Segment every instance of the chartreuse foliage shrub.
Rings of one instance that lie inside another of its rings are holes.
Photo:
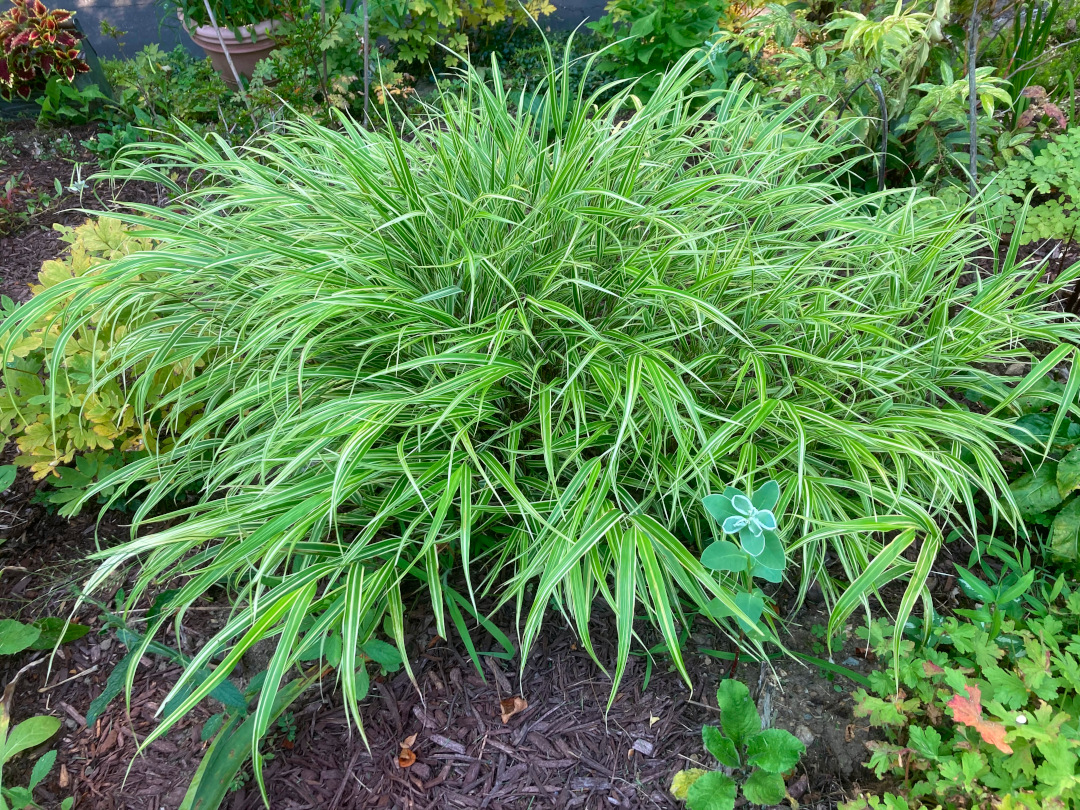
[[[237,609],[195,656],[175,692],[186,696],[147,740],[163,734],[263,638],[277,643],[263,688],[267,707],[286,672],[339,634],[341,687],[354,718],[359,646],[382,628],[404,649],[403,604],[424,594],[441,635],[474,597],[489,596],[518,610],[523,661],[551,608],[565,614],[590,652],[589,621],[598,608],[617,614],[616,682],[629,655],[635,616],[654,622],[683,674],[677,623],[717,599],[731,616],[715,619],[737,636],[736,579],[701,566],[699,552],[722,534],[701,501],[730,485],[751,493],[773,479],[784,494],[779,531],[797,588],[819,581],[838,622],[891,579],[909,580],[900,614],[911,611],[941,541],[940,525],[969,518],[980,495],[1004,522],[1018,518],[1000,460],[1017,397],[1071,356],[1080,328],[1042,304],[1080,271],[1068,269],[1051,284],[1005,255],[992,275],[969,274],[967,258],[987,241],[966,212],[900,196],[892,208],[842,190],[827,169],[850,133],[822,142],[746,90],[695,95],[696,68],[687,56],[629,119],[627,89],[585,98],[554,66],[535,104],[512,103],[497,75],[466,73],[461,92],[443,91],[428,121],[367,132],[345,118],[336,130],[303,119],[242,149],[193,137],[129,147],[118,163],[123,176],[163,183],[176,202],[125,218],[161,244],[39,293],[5,325],[13,340],[62,303],[69,330],[56,338],[61,352],[86,323],[135,323],[92,370],[95,390],[142,371],[125,390],[137,423],[158,423],[176,439],[103,482],[143,480],[134,540],[101,553],[91,590],[130,561],[141,564],[131,605],[160,579],[188,578],[151,624],[147,635],[215,587],[229,587]],[[196,487],[202,496],[151,531],[151,514],[178,489]],[[1050,353],[1021,380],[992,375],[989,363],[1029,361],[1037,351]],[[952,395],[969,389],[1001,397],[992,413],[974,413]],[[159,397],[157,375],[176,368],[200,371]],[[1076,399],[1080,373],[1047,406]],[[256,740],[268,730],[269,707],[251,723]]]
[[[76,501],[92,481],[102,479],[125,459],[157,446],[159,419],[140,420],[126,399],[128,377],[139,377],[153,392],[153,402],[192,376],[183,362],[171,368],[155,368],[148,378],[141,376],[146,366],[137,364],[100,386],[95,379],[95,369],[109,354],[112,345],[130,332],[154,320],[153,312],[115,313],[109,318],[68,319],[64,314],[70,295],[48,295],[48,305],[34,308],[33,321],[21,318],[18,333],[2,330],[4,365],[0,376],[0,437],[15,441],[19,452],[14,463],[30,468],[36,480],[47,479],[57,487],[45,497],[69,510],[77,509]],[[60,289],[71,278],[93,279],[107,264],[135,252],[151,250],[154,242],[116,219],[104,217],[73,228],[57,226],[68,249],[61,258],[44,262],[33,290],[35,295]],[[10,300],[4,302],[5,315],[16,310]]]

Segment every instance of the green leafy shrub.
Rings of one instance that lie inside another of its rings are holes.
[[[931,188],[966,187],[969,143],[968,105],[969,85],[962,62],[964,32],[953,40],[942,35],[950,21],[949,2],[935,2],[931,12],[921,5],[883,2],[862,5],[859,12],[836,6],[821,15],[809,6],[770,4],[739,31],[724,31],[721,35],[752,55],[754,80],[769,95],[785,99],[803,98],[812,116],[824,112],[827,121],[837,114],[857,120],[853,131],[870,155],[880,155],[883,123],[881,100],[885,105],[888,184],[908,186],[917,182]],[[993,114],[999,106],[1012,104],[1004,82],[990,66],[976,67],[976,92],[982,109],[977,121],[980,167],[991,163],[994,143],[1002,126]]]
[[[880,807],[937,807],[946,810],[976,806],[1022,808],[1073,807],[1080,798],[1080,731],[1080,593],[1070,589],[1061,577],[1049,597],[1054,605],[1046,615],[1017,620],[1004,617],[995,622],[989,605],[932,623],[923,647],[910,640],[902,640],[897,658],[891,636],[896,629],[881,621],[870,626],[869,641],[884,666],[871,676],[872,689],[856,691],[856,716],[868,718],[871,726],[884,730],[887,740],[871,743],[870,767],[880,779],[888,775],[901,782],[900,795],[890,794],[876,801],[863,798],[845,805],[846,810]]]
[[[1044,146],[1037,155],[1027,150],[1009,163],[992,182],[988,194],[1001,197],[1007,228],[1013,227],[1029,193],[1034,192],[1031,208],[1026,213],[1020,235],[1022,245],[1040,239],[1074,239],[1080,226],[1080,127],[1073,126],[1063,134]]]
[[[603,55],[599,69],[624,79],[640,79],[638,94],[651,91],[660,83],[663,72],[690,51],[701,48],[716,30],[727,4],[725,0],[610,0],[605,7],[607,14],[589,27],[610,43]]]
[[[890,580],[908,579],[900,620],[910,612],[941,543],[941,525],[971,520],[979,495],[1002,522],[1019,520],[1000,459],[1017,415],[1013,402],[1073,356],[1080,326],[1043,305],[1080,274],[1078,266],[1045,283],[1041,269],[1017,266],[1010,252],[988,276],[968,274],[969,257],[987,241],[965,212],[897,193],[893,211],[844,190],[827,168],[848,141],[846,130],[819,142],[795,114],[754,99],[749,88],[721,94],[692,93],[699,80],[687,56],[629,119],[627,87],[603,101],[581,95],[553,68],[534,107],[517,108],[497,76],[467,72],[462,94],[444,90],[428,120],[370,132],[345,119],[337,130],[302,119],[240,150],[190,134],[174,143],[133,145],[119,155],[119,176],[162,183],[177,202],[123,218],[162,245],[130,254],[38,294],[4,323],[10,345],[59,306],[68,325],[53,351],[75,351],[75,333],[94,324],[133,324],[91,370],[94,391],[124,384],[133,424],[168,424],[174,438],[96,486],[142,485],[137,530],[180,488],[198,488],[200,499],[126,544],[106,550],[90,589],[136,558],[141,566],[130,606],[162,578],[190,577],[147,633],[224,581],[237,607],[229,623],[205,643],[176,687],[197,702],[226,677],[232,664],[262,638],[278,640],[262,699],[273,703],[281,676],[313,648],[298,628],[307,615],[341,636],[345,662],[381,627],[404,649],[403,603],[420,587],[444,637],[477,593],[520,610],[523,661],[553,603],[568,617],[591,653],[589,625],[597,598],[614,610],[619,625],[615,682],[630,653],[635,616],[652,620],[685,676],[676,623],[718,601],[737,616],[741,579],[703,567],[697,554],[721,532],[701,501],[729,485],[749,491],[768,478],[791,494],[782,538],[800,592],[819,581],[837,624]],[[967,389],[998,397],[995,410],[976,414],[951,395]],[[1033,362],[1026,378],[997,376],[992,363]],[[179,368],[182,383],[157,399],[155,381]],[[1047,404],[1076,401],[1078,373],[1061,395],[1044,394]],[[358,720],[355,679],[340,678],[346,702]],[[223,653],[227,657],[206,681],[193,675]],[[737,639],[736,622],[715,619]]]
[[[110,344],[151,321],[153,317],[83,320],[71,331],[63,313],[66,296],[60,295],[31,322],[22,323],[19,333],[3,332],[5,363],[0,391],[0,436],[15,441],[19,451],[14,463],[30,468],[36,479],[54,479],[60,488],[46,497],[55,504],[73,504],[90,484],[122,464],[122,459],[157,446],[161,422],[137,420],[128,398],[126,381],[117,379],[101,386],[94,385],[95,368],[107,356]],[[64,283],[74,278],[94,278],[109,261],[154,247],[152,241],[137,234],[117,220],[103,217],[73,229],[56,226],[70,247],[63,258],[44,262],[34,294],[65,289]],[[156,402],[190,376],[182,364],[167,370],[159,370],[142,382]],[[6,316],[19,312],[9,298],[3,302]],[[141,369],[137,364],[130,372],[137,375]],[[65,466],[77,460],[77,467]]]
[[[457,64],[453,54],[466,55],[471,51],[471,40],[477,31],[509,21],[518,26],[523,26],[555,11],[555,6],[548,0],[430,0],[421,4],[404,0],[377,0],[370,4],[370,29],[372,37],[386,36],[393,47],[395,59],[403,64],[426,63],[431,59],[446,60],[449,65]]]
[[[787,730],[772,728],[763,729],[760,716],[745,684],[729,679],[721,682],[717,695],[721,716],[721,727],[704,726],[703,739],[706,750],[725,767],[732,769],[733,777],[716,770],[690,769],[678,772],[674,777],[671,792],[677,799],[686,800],[689,810],[733,810],[740,790],[746,801],[759,805],[778,805],[788,796],[783,774],[795,769],[805,749],[805,745]]]

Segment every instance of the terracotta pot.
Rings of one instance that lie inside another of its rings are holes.
[[[200,46],[211,60],[214,68],[231,88],[235,89],[237,85],[222,46],[222,39],[237,71],[245,77],[250,79],[256,64],[268,55],[276,46],[276,41],[270,36],[277,25],[277,21],[270,20],[257,23],[253,26],[244,26],[239,28],[240,39],[229,28],[217,28],[207,25],[191,30],[180,20],[195,43]]]

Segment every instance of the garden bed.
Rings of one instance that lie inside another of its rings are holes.
[[[668,791],[674,772],[704,763],[700,726],[716,720],[715,687],[731,671],[729,662],[704,653],[688,654],[693,693],[660,656],[645,689],[646,659],[634,657],[610,712],[604,713],[611,683],[578,645],[570,629],[549,621],[519,682],[516,661],[484,657],[486,671],[482,680],[460,642],[438,639],[429,614],[413,611],[408,635],[418,689],[404,672],[377,681],[365,706],[365,729],[370,748],[349,727],[333,681],[306,693],[265,743],[267,785],[274,809],[379,807],[626,807],[678,808]],[[155,724],[154,712],[181,670],[176,665],[148,656],[137,670],[129,715],[121,697],[89,728],[83,721],[91,703],[126,650],[113,633],[101,630],[101,609],[85,604],[75,618],[96,631],[65,646],[50,672],[43,662],[20,679],[13,703],[15,720],[47,712],[63,718],[57,766],[39,794],[53,802],[74,794],[77,807],[111,810],[177,807],[205,749],[199,730],[214,709],[202,706],[177,728],[136,757],[136,744]],[[773,669],[741,663],[736,676],[753,686],[759,705],[770,705],[775,726],[793,731],[809,745],[798,774],[788,782],[801,807],[828,808],[871,781],[859,765],[865,758],[866,727],[852,718],[851,682],[792,660],[780,660]],[[90,511],[69,522],[30,502],[36,487],[23,475],[1,506],[13,527],[0,551],[5,589],[0,615],[25,621],[70,613],[74,588],[87,578],[93,566],[80,560],[96,546],[123,537],[125,515],[108,512],[97,530]],[[789,623],[791,649],[812,652],[827,617],[813,601]],[[229,607],[209,604],[184,620],[185,650],[196,650]],[[255,783],[240,779],[224,806],[235,810],[263,807]],[[601,660],[614,659],[614,628],[598,618],[594,635]],[[0,660],[0,680],[5,682],[27,662],[49,656],[40,652]],[[529,707],[502,723],[500,700],[522,695]],[[400,743],[415,734],[416,763],[406,769],[398,764]],[[729,648],[721,638],[707,633],[693,635],[686,648]],[[858,671],[869,668],[853,657],[855,642],[837,655]],[[101,595],[107,603],[126,582]],[[493,641],[480,632],[477,644]]]

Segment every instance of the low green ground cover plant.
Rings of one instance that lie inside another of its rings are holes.
[[[1017,215],[1023,208],[1030,193],[1035,195],[1019,230],[1023,245],[1039,239],[1074,240],[1080,227],[1080,126],[1073,125],[1068,131],[1042,146],[1037,155],[1029,150],[1009,162],[992,183],[988,193],[1000,196],[1009,229],[1015,227]]]
[[[721,765],[731,770],[732,776],[718,770],[690,769],[680,771],[674,776],[671,791],[677,799],[686,800],[687,810],[733,810],[739,795],[752,804],[769,806],[780,804],[788,795],[783,775],[794,770],[805,750],[805,745],[789,731],[776,728],[763,728],[761,718],[746,685],[736,680],[722,680],[717,692],[717,700],[721,715],[721,726],[703,726],[702,736],[705,748]]]
[[[1030,587],[1034,571],[1007,592],[947,619],[935,618],[917,640],[903,639],[899,658],[894,653],[895,626],[880,620],[870,625],[868,639],[884,668],[871,676],[872,689],[857,691],[855,713],[883,732],[887,739],[871,743],[870,767],[879,778],[889,776],[899,781],[899,789],[880,797],[859,799],[845,805],[846,809],[935,807],[1068,808],[1080,801],[1080,732],[1077,725],[1080,707],[1080,594],[1060,577],[1037,609],[1011,610]],[[970,581],[989,587],[971,576]]]
[[[753,494],[770,478],[788,496],[779,537],[798,594],[817,581],[833,610],[830,632],[890,580],[907,580],[899,620],[911,612],[942,540],[940,525],[971,523],[980,496],[1003,524],[1020,519],[1001,460],[1022,395],[1037,396],[1063,420],[1080,388],[1079,373],[1059,393],[1035,389],[1049,370],[1071,362],[1080,327],[1043,304],[1080,274],[1069,268],[1049,282],[1009,251],[988,275],[966,273],[969,257],[992,237],[968,213],[904,193],[857,196],[844,189],[845,124],[821,140],[803,125],[799,106],[778,110],[743,88],[702,94],[695,55],[671,69],[633,117],[625,117],[632,88],[603,88],[590,97],[553,61],[534,105],[516,104],[497,73],[466,72],[460,91],[443,90],[423,120],[368,132],[345,118],[335,130],[303,118],[240,149],[187,129],[174,143],[132,145],[120,155],[116,176],[161,183],[176,202],[123,217],[158,243],[42,291],[4,321],[6,352],[55,312],[64,319],[51,350],[63,357],[91,324],[133,324],[89,368],[89,391],[122,388],[135,424],[155,424],[173,438],[90,489],[135,485],[141,500],[132,541],[105,551],[90,590],[136,559],[142,567],[126,605],[135,605],[160,578],[189,577],[148,626],[146,639],[211,589],[225,587],[237,606],[229,621],[194,657],[172,694],[186,696],[147,740],[149,744],[224,681],[243,654],[263,639],[277,644],[249,731],[256,754],[286,674],[335,632],[342,640],[340,682],[351,717],[361,720],[354,665],[361,646],[382,630],[404,650],[404,603],[422,594],[443,634],[483,595],[519,614],[522,661],[552,609],[568,617],[590,654],[589,620],[598,608],[617,617],[616,685],[632,648],[635,615],[652,621],[684,676],[678,629],[698,610],[740,639],[742,576],[702,566],[699,554],[723,533],[702,500],[729,487]],[[160,510],[183,488],[200,496],[157,525]],[[996,397],[988,413],[971,410],[956,390]],[[987,369],[1029,362],[1023,378],[998,376]],[[41,394],[47,413],[67,394],[55,384]],[[186,370],[164,396],[157,381]]]

